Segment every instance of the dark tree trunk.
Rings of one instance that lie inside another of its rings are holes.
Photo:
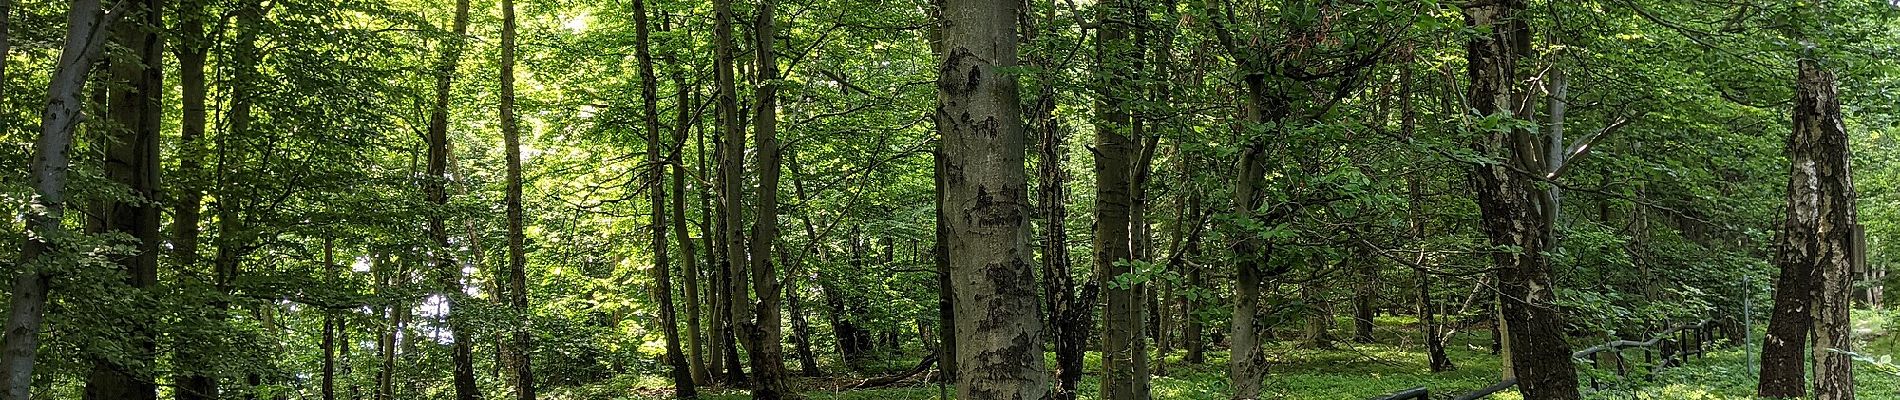
[[[710,375],[705,354],[704,332],[701,321],[702,315],[700,289],[700,272],[694,240],[688,235],[688,222],[685,199],[687,170],[684,164],[684,154],[687,149],[687,134],[694,121],[695,108],[690,106],[693,102],[690,95],[698,89],[686,79],[684,69],[675,69],[671,76],[677,91],[675,105],[677,112],[672,137],[675,147],[668,162],[673,170],[672,179],[672,203],[673,229],[681,250],[682,275],[685,280],[683,293],[687,307],[687,325],[686,340],[691,376],[696,383],[702,385],[709,383]],[[662,57],[671,66],[679,62],[673,50],[669,48]],[[710,237],[706,229],[702,227],[702,235]],[[666,19],[662,19],[662,28],[667,27]]]
[[[506,191],[505,198],[508,256],[505,294],[507,305],[517,321],[511,327],[506,362],[510,380],[517,400],[532,400],[536,398],[535,379],[532,368],[533,343],[527,291],[524,215],[522,200],[523,184],[519,128],[515,108],[514,76],[517,48],[515,5],[513,0],[502,0],[503,26],[501,35],[500,90],[499,113],[506,159]],[[656,225],[656,230],[664,229],[662,225]],[[636,13],[640,9],[636,1]],[[642,36],[641,45],[646,44]]]
[[[435,68],[434,97],[425,138],[428,146],[427,169],[422,189],[428,202],[438,208],[446,208],[448,204],[446,184],[451,178],[446,173],[450,148],[447,135],[451,86],[465,45],[469,15],[469,0],[457,0],[451,29],[452,35],[442,43],[441,58]],[[463,311],[456,306],[463,301],[462,266],[452,257],[448,231],[443,217],[439,213],[431,216],[426,222],[432,246],[430,253],[436,274],[438,289],[449,312],[446,318],[449,322],[448,334],[451,344],[452,379],[456,400],[475,400],[481,397],[477,386],[473,364],[472,344]]]
[[[1058,96],[1054,82],[1054,57],[1049,55],[1032,55],[1031,61],[1038,69],[1042,83],[1035,106],[1028,111],[1040,137],[1038,144],[1038,180],[1037,196],[1043,218],[1039,247],[1044,289],[1047,305],[1045,318],[1053,336],[1057,384],[1052,394],[1059,400],[1075,400],[1084,371],[1084,354],[1093,324],[1095,306],[1100,284],[1093,278],[1078,287],[1072,268],[1067,230],[1067,174],[1062,168],[1065,133],[1054,113]],[[1049,33],[1055,30],[1054,5],[1050,4],[1041,20]],[[1040,29],[1030,29],[1024,35],[1033,36],[1045,32]]]
[[[1354,330],[1353,341],[1357,343],[1374,343],[1374,319],[1377,313],[1376,302],[1380,285],[1377,264],[1366,260],[1359,246],[1353,246],[1354,251],[1348,253],[1347,264],[1357,263],[1355,270],[1360,278],[1355,286],[1354,307]]]
[[[948,252],[948,224],[944,202],[947,188],[944,174],[940,172],[943,168],[944,158],[943,149],[940,147],[933,152],[933,176],[935,193],[933,197],[934,229],[934,242],[932,248],[933,263],[935,267],[938,287],[939,342],[937,352],[941,373],[940,382],[953,382],[957,380],[958,368],[958,339],[956,333],[957,320],[955,309],[956,293],[952,278],[951,265]]]
[[[672,267],[669,257],[666,234],[670,227],[667,223],[664,156],[660,133],[658,99],[658,77],[654,70],[651,50],[649,17],[645,0],[634,0],[633,11],[636,27],[636,56],[641,84],[642,127],[646,135],[647,154],[649,162],[649,207],[651,211],[651,247],[654,257],[652,272],[655,282],[654,293],[659,306],[659,321],[665,344],[664,362],[670,366],[676,397],[683,399],[697,398],[697,393],[689,362],[682,349],[673,292]]]
[[[773,43],[776,36],[775,1],[764,0],[756,8],[757,18],[754,25],[755,70],[758,80],[755,90],[756,100],[752,106],[756,113],[752,122],[757,149],[758,186],[755,200],[757,206],[749,248],[752,285],[758,299],[755,314],[746,325],[748,350],[755,377],[752,393],[754,399],[769,400],[795,396],[790,390],[783,364],[781,290],[773,255],[778,236],[778,200],[781,166],[780,150],[777,138],[777,89],[778,69]]]
[[[1417,281],[1417,309],[1428,357],[1428,369],[1433,372],[1446,372],[1456,369],[1445,351],[1446,340],[1443,336],[1443,330],[1436,317],[1437,302],[1432,292],[1433,276],[1421,266],[1425,259],[1422,247],[1413,263],[1419,265],[1414,271]],[[1422,180],[1421,172],[1415,171],[1406,175],[1409,221],[1409,239],[1421,246],[1426,235]],[[1400,82],[1401,110],[1401,137],[1408,141],[1414,137],[1417,125],[1417,115],[1413,100],[1413,79],[1411,66],[1407,65],[1401,72]]]
[[[1580,398],[1577,379],[1563,331],[1565,324],[1554,302],[1553,270],[1545,254],[1550,238],[1550,227],[1528,177],[1512,172],[1513,168],[1534,171],[1545,170],[1533,160],[1540,156],[1510,144],[1533,139],[1526,137],[1535,133],[1521,128],[1489,133],[1473,144],[1475,153],[1500,157],[1516,166],[1486,164],[1473,166],[1471,170],[1484,230],[1491,245],[1519,249],[1495,252],[1490,256],[1498,269],[1499,292],[1510,365],[1526,398],[1564,400]],[[1530,54],[1530,29],[1523,15],[1523,0],[1505,0],[1466,7],[1468,25],[1491,32],[1470,39],[1467,49],[1471,107],[1478,115],[1487,116],[1510,111],[1511,106],[1524,103],[1515,87],[1520,84],[1516,63]]]
[[[178,169],[171,174],[178,190],[172,224],[173,232],[172,246],[180,275],[193,276],[203,273],[198,268],[205,178],[202,169],[202,162],[208,151],[204,141],[207,124],[207,102],[206,61],[212,38],[206,33],[207,13],[204,0],[183,0],[178,15],[178,43],[173,46],[179,66],[180,94],[181,106]],[[175,393],[178,400],[210,400],[217,396],[216,380],[205,374],[212,365],[198,346],[176,345],[173,361]],[[202,337],[189,335],[178,338],[186,343],[199,342]],[[203,309],[194,307],[194,317],[202,318]]]
[[[340,316],[335,310],[323,309],[323,329],[320,345],[322,355],[320,383],[320,399],[325,400],[335,400],[336,394],[337,346],[337,333],[339,329]],[[329,287],[336,287],[339,270],[334,258],[334,239],[327,232],[323,244],[323,250],[324,279]],[[347,348],[347,342],[343,346]]]
[[[108,200],[99,202],[90,216],[88,231],[96,233],[116,233],[128,235],[137,241],[134,253],[113,255],[112,260],[125,272],[125,284],[136,293],[132,309],[126,310],[121,324],[126,330],[122,339],[131,353],[122,364],[102,355],[94,355],[93,366],[85,385],[84,399],[147,400],[157,398],[157,386],[150,367],[156,346],[154,308],[159,250],[159,142],[161,134],[163,79],[162,41],[158,33],[163,27],[161,1],[141,0],[129,3],[125,11],[130,15],[112,27],[111,42],[130,51],[126,56],[108,60],[112,82],[106,114],[111,121],[105,142],[103,169],[107,178],[129,191],[127,200]]]
[[[1030,209],[1024,159],[1026,144],[1016,78],[1005,71],[1017,67],[1017,25],[1021,1],[997,0],[946,0],[941,14],[943,59],[937,83],[939,94],[935,118],[943,152],[944,202],[951,276],[955,294],[958,370],[957,398],[968,400],[1037,400],[1049,395],[1041,339],[1030,250],[1027,245]]]
[[[106,26],[111,24],[96,0],[75,0],[68,13],[68,29],[61,54],[48,87],[48,99],[41,116],[40,130],[31,160],[29,182],[34,191],[34,202],[26,211],[26,240],[22,245],[18,265],[25,266],[53,262],[59,245],[42,239],[59,233],[64,212],[73,132],[84,104],[81,99],[91,68],[101,52]],[[43,320],[51,276],[49,272],[27,270],[14,277],[6,324],[0,346],[0,384],[5,385],[0,400],[28,400],[31,393],[33,370],[37,354],[39,327]]]
[[[730,382],[735,385],[745,381],[737,351],[742,343],[748,342],[753,318],[748,268],[743,196],[745,136],[740,118],[735,74],[736,46],[733,36],[734,13],[731,0],[714,0],[715,17],[715,79],[718,90],[716,113],[720,131],[719,186],[723,272],[726,321],[722,333],[725,337]]]

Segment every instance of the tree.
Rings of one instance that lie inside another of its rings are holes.
[[[779,73],[773,43],[776,38],[775,1],[765,0],[758,5],[753,29],[757,82],[753,106],[756,113],[752,121],[757,149],[758,183],[756,206],[749,247],[752,284],[758,298],[756,313],[747,326],[748,350],[755,377],[752,394],[755,399],[770,400],[795,396],[790,390],[783,364],[781,312],[780,303],[782,292],[772,251],[778,240],[778,201],[781,164],[777,121]]]
[[[658,99],[658,78],[653,66],[647,9],[644,0],[635,0],[633,9],[636,26],[636,55],[641,82],[642,126],[646,137],[649,174],[650,206],[652,214],[650,228],[652,238],[654,289],[659,305],[660,321],[665,343],[665,363],[671,365],[676,397],[684,399],[697,398],[696,389],[688,361],[682,351],[673,296],[672,266],[668,256],[666,233],[669,227],[666,222],[665,160],[660,135]]]
[[[535,381],[532,365],[533,346],[525,267],[527,260],[525,245],[520,131],[515,109],[515,71],[517,42],[515,5],[513,0],[501,0],[502,16],[499,111],[506,163],[506,184],[505,203],[507,223],[507,303],[518,322],[513,327],[509,344],[513,357],[507,360],[517,400],[532,400],[536,398]],[[664,250],[664,233],[656,233],[657,246]],[[655,232],[663,232],[664,228],[656,218]],[[642,11],[641,2],[636,1],[636,12]],[[664,193],[656,192],[656,211],[658,199]],[[657,259],[664,260],[663,250]],[[644,23],[644,13],[640,17]]]
[[[1141,130],[1131,112],[1141,92],[1138,75],[1145,52],[1136,38],[1147,15],[1145,6],[1133,0],[1102,2],[1096,6],[1102,25],[1097,31],[1096,52],[1097,118],[1095,152],[1096,198],[1094,239],[1094,268],[1111,281],[1105,294],[1106,302],[1103,312],[1103,378],[1101,398],[1112,400],[1138,400],[1148,398],[1147,352],[1143,336],[1144,292],[1132,279],[1133,251],[1139,221],[1134,213],[1135,158],[1140,146],[1132,136]]]
[[[1564,336],[1562,316],[1553,305],[1555,293],[1553,271],[1546,253],[1551,239],[1551,226],[1544,213],[1554,212],[1549,203],[1539,204],[1527,171],[1545,171],[1535,160],[1541,155],[1511,143],[1536,140],[1531,132],[1519,126],[1492,127],[1473,145],[1473,151],[1505,159],[1504,163],[1474,165],[1471,170],[1483,221],[1483,230],[1492,245],[1513,249],[1493,252],[1491,258],[1498,269],[1499,297],[1509,348],[1510,366],[1527,398],[1563,400],[1579,398],[1576,373],[1570,361],[1570,348]],[[1526,103],[1519,81],[1518,62],[1530,56],[1530,27],[1523,17],[1524,1],[1506,0],[1467,8],[1467,24],[1492,33],[1471,38],[1467,45],[1469,94],[1473,112],[1482,117],[1531,115],[1526,108],[1511,108]]]
[[[943,60],[937,82],[939,97],[935,119],[942,142],[944,191],[947,245],[957,318],[957,398],[977,400],[998,399],[1039,400],[1048,394],[1033,284],[1035,280],[1027,246],[1029,209],[1025,164],[1026,141],[1015,77],[1003,71],[1016,67],[1018,1],[945,0],[941,11]]]
[[[35,198],[25,211],[27,232],[17,265],[28,267],[13,279],[8,313],[0,349],[0,385],[4,385],[4,400],[30,400],[34,367],[38,352],[39,332],[44,316],[50,280],[66,250],[59,243],[68,234],[60,223],[64,215],[74,127],[79,123],[84,102],[81,97],[94,63],[100,55],[107,29],[118,14],[109,19],[98,0],[75,0],[67,13],[67,31],[53,77],[49,83],[46,104],[41,115],[41,125],[31,161],[29,181]]]
[[[120,362],[105,354],[94,355],[93,368],[87,379],[84,397],[90,399],[156,399],[157,390],[151,365],[156,347],[155,323],[157,276],[159,254],[160,180],[159,140],[163,116],[162,41],[158,33],[162,26],[162,2],[155,0],[144,0],[128,6],[133,19],[121,21],[112,28],[110,42],[131,52],[109,60],[111,80],[107,113],[111,120],[103,163],[106,175],[130,193],[122,199],[98,202],[91,214],[88,231],[96,233],[108,232],[128,235],[135,240],[132,253],[115,256],[115,263],[123,270],[126,288],[132,292],[133,300],[123,321],[127,331],[121,339],[132,353]]]
[[[425,136],[427,144],[427,171],[422,183],[422,189],[428,202],[439,208],[446,208],[449,198],[445,183],[452,179],[447,170],[450,149],[448,131],[451,86],[465,45],[469,20],[469,0],[457,0],[450,35],[441,43],[439,60],[435,68],[434,96]],[[448,231],[442,213],[432,214],[426,223],[433,248],[430,252],[441,295],[449,311],[451,352],[455,396],[459,400],[475,400],[481,397],[474,374],[471,332],[464,321],[466,312],[454,309],[463,297],[462,266],[452,257]]]
[[[1758,395],[1768,398],[1791,398],[1804,396],[1803,345],[1811,334],[1816,399],[1854,399],[1852,361],[1844,352],[1852,351],[1850,315],[1851,277],[1849,273],[1854,267],[1854,232],[1858,218],[1846,129],[1841,114],[1834,74],[1812,56],[1799,59],[1793,115],[1793,132],[1786,142],[1791,174],[1787,186],[1787,206],[1776,257],[1781,276],[1777,282],[1773,314],[1763,346],[1763,369]]]

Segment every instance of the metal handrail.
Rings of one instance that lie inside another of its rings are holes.
[[[1700,347],[1705,340],[1714,340],[1714,335],[1708,330],[1715,321],[1711,319],[1705,319],[1693,324],[1677,324],[1663,331],[1646,341],[1616,340],[1590,347],[1573,353],[1573,359],[1591,358],[1591,364],[1596,364],[1596,354],[1613,350],[1618,356],[1618,375],[1624,374],[1624,367],[1621,356],[1622,349],[1661,347],[1663,361],[1650,371],[1675,365],[1676,357],[1681,357],[1681,361],[1686,363],[1690,354],[1706,356],[1706,352]],[[1514,378],[1502,380],[1489,386],[1457,396],[1454,400],[1473,400],[1480,399],[1515,386],[1518,381]],[[1373,400],[1393,400],[1428,399],[1427,389],[1423,387],[1415,387],[1389,395],[1372,399]],[[1695,350],[1681,349],[1679,343],[1690,343],[1683,336],[1693,329]],[[1599,386],[1593,375],[1590,382],[1593,388]],[[1677,336],[1676,340],[1672,340],[1671,335]],[[1648,359],[1649,353],[1645,352],[1645,358]]]

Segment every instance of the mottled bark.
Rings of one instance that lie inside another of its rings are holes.
[[[1774,312],[1762,354],[1763,370],[1758,395],[1770,398],[1789,398],[1803,396],[1802,354],[1806,350],[1813,356],[1814,399],[1849,400],[1854,398],[1851,358],[1838,352],[1851,351],[1851,324],[1849,320],[1854,231],[1857,215],[1851,169],[1851,153],[1841,114],[1834,75],[1817,60],[1806,58],[1799,61],[1793,117],[1793,131],[1786,143],[1790,166],[1786,213],[1776,257],[1782,273],[1776,288]],[[1804,337],[1814,339],[1810,349],[1804,349]]]
[[[731,0],[715,0],[713,4],[715,16],[714,38],[715,56],[714,63],[715,79],[718,90],[715,111],[719,127],[720,151],[718,174],[721,240],[726,321],[724,329],[730,383],[737,384],[744,381],[737,349],[743,343],[748,343],[754,314],[751,301],[747,238],[744,222],[743,196],[745,136],[739,114],[735,71],[736,49],[733,34],[734,13]]]
[[[57,242],[46,238],[61,236],[74,127],[81,120],[82,94],[92,67],[101,52],[106,28],[111,22],[97,0],[74,0],[67,14],[68,29],[61,53],[48,86],[48,98],[41,115],[40,131],[30,163],[29,185],[35,190],[32,202],[23,212],[27,230],[18,263],[23,271],[13,279],[7,318],[0,344],[0,399],[9,400],[29,400],[39,338],[48,292],[51,268],[40,266],[55,261],[60,250]]]
[[[1015,76],[1004,71],[1017,67],[1017,30],[1020,2],[1007,0],[945,0],[941,12],[943,53],[937,84],[939,95],[935,118],[943,152],[944,203],[951,277],[955,293],[958,371],[957,398],[967,400],[1041,400],[1048,393],[1030,250],[1028,246],[1030,208],[1025,167],[1026,139]]]
[[[777,135],[777,90],[779,75],[773,43],[776,37],[775,0],[763,0],[755,8],[756,18],[753,26],[755,58],[758,83],[754,90],[755,100],[751,107],[755,112],[752,122],[756,144],[758,185],[755,199],[756,207],[749,246],[752,287],[758,299],[753,316],[746,327],[749,359],[754,371],[752,393],[753,399],[772,400],[796,396],[790,390],[787,373],[783,365],[781,287],[773,255],[778,239],[778,200],[782,163]]]
[[[1579,398],[1576,372],[1569,356],[1571,350],[1564,337],[1562,316],[1554,302],[1554,273],[1546,255],[1551,231],[1530,178],[1513,170],[1541,171],[1545,169],[1535,161],[1541,155],[1514,144],[1532,140],[1534,133],[1522,128],[1489,131],[1472,144],[1475,153],[1504,158],[1508,164],[1481,164],[1470,167],[1483,224],[1482,228],[1492,245],[1516,250],[1492,252],[1491,257],[1497,269],[1502,319],[1511,368],[1526,398],[1563,400]],[[1482,116],[1511,112],[1525,93],[1519,93],[1518,61],[1530,55],[1530,29],[1523,12],[1526,4],[1521,0],[1504,0],[1466,6],[1467,25],[1490,32],[1470,39],[1467,46],[1470,109]]]

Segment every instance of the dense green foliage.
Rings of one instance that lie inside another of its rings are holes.
[[[724,212],[777,225],[773,264],[785,287],[783,327],[786,368],[798,373],[801,352],[814,354],[820,376],[799,376],[792,386],[813,399],[936,399],[940,373],[927,371],[876,390],[844,387],[937,360],[940,322],[935,110],[939,96],[936,1],[736,1],[740,122],[751,127],[758,88],[774,86],[783,174],[777,215],[757,215],[760,158],[750,155],[734,178],[717,171],[726,134],[716,116],[714,5],[708,1],[647,0],[652,38],[638,42],[631,1],[521,0],[518,72],[529,310],[516,312],[497,294],[507,286],[506,157],[499,118],[500,2],[473,1],[466,46],[449,92],[447,175],[426,174],[430,106],[454,16],[444,0],[165,0],[164,26],[141,26],[165,38],[158,199],[131,197],[102,162],[116,130],[104,94],[125,89],[103,73],[92,79],[72,153],[68,208],[53,256],[20,262],[36,197],[29,169],[71,2],[16,0],[11,13],[0,93],[0,205],[15,215],[0,226],[5,276],[51,276],[33,391],[38,398],[81,398],[94,367],[109,364],[159,384],[162,398],[178,394],[173,378],[197,374],[219,381],[226,397],[319,398],[321,376],[334,375],[337,397],[373,399],[385,383],[397,399],[451,398],[451,335],[473,344],[476,382],[489,398],[509,398],[508,334],[530,330],[536,383],[547,398],[658,398],[670,395],[661,312],[700,321],[685,333],[705,342],[700,366],[743,344],[714,339]],[[1440,393],[1471,390],[1499,380],[1497,253],[1520,250],[1488,241],[1471,169],[1512,162],[1471,146],[1488,132],[1563,129],[1584,149],[1531,190],[1562,193],[1549,256],[1562,330],[1575,349],[1615,339],[1641,339],[1674,324],[1713,318],[1730,332],[1759,332],[1770,314],[1790,166],[1786,156],[1798,59],[1815,59],[1838,75],[1870,270],[1855,272],[1855,305],[1882,310],[1887,266],[1900,261],[1900,62],[1900,11],[1880,1],[1531,1],[1521,14],[1534,37],[1518,67],[1527,115],[1471,113],[1468,43],[1493,32],[1467,23],[1467,4],[1432,0],[1210,1],[1138,0],[1134,65],[1103,65],[1097,2],[1029,1],[1024,9],[1020,65],[1006,71],[1020,83],[1031,134],[1030,188],[1056,177],[1062,205],[1035,194],[1034,239],[1050,229],[1041,217],[1063,206],[1068,243],[1032,244],[1038,261],[1063,251],[1079,267],[1037,273],[1148,295],[1155,399],[1228,398],[1227,354],[1241,259],[1261,259],[1267,272],[1258,324],[1267,335],[1268,396],[1304,399],[1363,398],[1423,384]],[[1133,116],[1143,165],[1133,258],[1111,261],[1133,272],[1107,277],[1089,268],[1096,192],[1094,135],[1109,104]],[[1739,348],[1589,397],[1745,398],[1755,390]],[[1897,350],[1885,310],[1857,313],[1863,397],[1895,396],[1900,380],[1879,367]],[[208,133],[187,142],[177,50],[208,49]],[[650,245],[655,214],[644,198],[672,181],[650,179],[655,168],[684,176],[684,229],[661,250]],[[92,204],[151,203],[166,211],[157,238],[92,229]],[[636,46],[653,48],[662,143],[648,143]],[[758,75],[754,16],[761,5],[776,8],[778,76]],[[143,240],[162,243],[155,288],[133,288],[119,262]],[[197,252],[178,254],[177,209],[192,191],[204,193]],[[1424,331],[1443,330],[1453,372],[1429,372]],[[745,385],[712,370],[704,398],[743,398]],[[725,210],[714,190],[729,178],[747,186],[743,210]],[[1260,207],[1235,210],[1238,179],[1257,179]],[[1352,343],[1355,305],[1374,317],[1370,343]],[[1080,394],[1096,399],[1101,360],[1090,352]],[[1281,115],[1248,119],[1253,91]],[[453,262],[459,293],[443,289],[438,260]],[[447,205],[427,201],[424,182],[446,184]],[[1246,154],[1259,154],[1260,175],[1236,178]],[[110,43],[108,63],[138,63],[137,55]],[[430,221],[446,221],[448,248],[430,241]],[[148,317],[155,349],[141,349],[139,323]],[[1067,142],[1040,157],[1038,137]],[[1205,343],[1207,360],[1188,360],[1191,343]],[[673,275],[670,289],[656,286],[654,268]],[[1568,115],[1554,117],[1550,103],[1561,95]],[[661,290],[682,306],[662,311]],[[1236,242],[1263,245],[1238,255]]]

